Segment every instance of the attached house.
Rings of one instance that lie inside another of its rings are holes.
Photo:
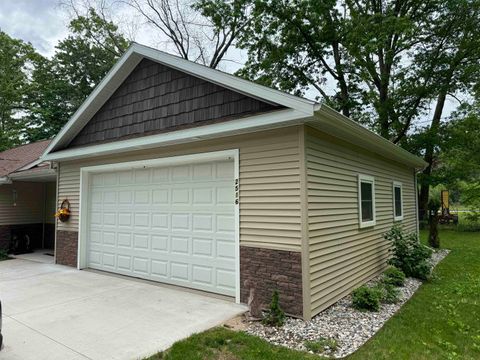
[[[12,239],[29,240],[32,249],[54,250],[55,225],[53,215],[56,207],[56,173],[49,162],[42,162],[39,158],[51,141],[47,140],[29,144],[0,152],[0,249],[7,250],[12,247]]]
[[[425,165],[422,160],[322,104],[283,93],[179,58],[138,44],[133,44],[91,94],[47,148],[42,159],[55,162],[58,173],[58,207],[64,199],[71,203],[70,219],[56,224],[56,262],[81,269],[90,268],[226,295],[238,302],[246,302],[251,286],[267,305],[275,288],[279,291],[281,304],[287,313],[309,319],[385,268],[389,246],[381,236],[396,222],[409,231],[417,230],[416,172]]]

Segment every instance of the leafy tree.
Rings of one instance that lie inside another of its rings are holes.
[[[433,174],[436,183],[440,183],[450,188],[455,188],[460,189],[462,203],[474,210],[480,209],[480,104],[477,102],[471,105],[462,107],[460,110],[453,114],[450,122],[442,128],[443,135],[438,157],[437,166],[438,170]]]
[[[439,3],[435,0],[358,1],[314,0],[293,1],[280,0],[252,1],[251,23],[238,45],[248,51],[249,57],[245,67],[239,74],[269,85],[301,95],[312,88],[318,91],[319,97],[345,115],[368,125],[385,137],[398,142],[405,136],[412,121],[424,111],[434,69],[413,63],[416,59],[411,55],[425,38],[430,21]],[[332,92],[326,91],[332,82],[336,87]],[[419,74],[418,68],[425,70]]]
[[[417,58],[423,58],[425,63],[430,64],[434,71],[432,96],[435,100],[434,110],[430,125],[421,131],[424,141],[424,158],[428,165],[420,178],[421,186],[419,197],[419,207],[425,212],[428,207],[430,185],[435,184],[437,176],[435,175],[437,159],[441,146],[443,131],[441,122],[448,95],[455,97],[455,94],[473,92],[478,86],[478,78],[480,74],[480,30],[478,23],[480,16],[480,2],[475,0],[450,0],[442,3],[440,16],[433,20],[432,30],[429,35],[429,42],[424,45],[426,50],[418,53]],[[453,129],[460,123],[454,122],[447,127]]]
[[[86,16],[79,16],[71,21],[69,28],[72,33],[57,45],[55,54],[51,60],[41,59],[36,65],[33,75],[32,91],[29,98],[30,110],[27,138],[31,140],[53,137],[62,127],[73,113],[82,103],[111,68],[118,58],[128,48],[128,41],[119,33],[116,25],[106,21],[91,8]]]
[[[27,109],[25,106],[24,100],[30,88],[30,80],[29,75],[33,61],[40,58],[31,45],[20,40],[12,38],[5,33],[0,31],[0,152],[22,142],[21,132],[24,128],[25,124],[23,114]]]

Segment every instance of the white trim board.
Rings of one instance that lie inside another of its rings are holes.
[[[375,184],[375,179],[373,176],[361,174],[358,174],[358,198],[359,220],[359,228],[363,228],[372,227],[376,225],[376,200],[375,191],[376,193]],[[372,192],[372,220],[367,221],[363,221],[362,207],[361,186],[362,183],[367,183],[371,184]]]
[[[128,169],[139,168],[166,166],[196,162],[204,162],[231,159],[234,163],[234,180],[239,179],[239,149],[228,150],[194,154],[154,159],[102,165],[84,167],[80,168],[79,224],[79,228],[77,258],[77,269],[83,269],[87,267],[87,257],[86,253],[87,249],[87,244],[86,237],[88,233],[88,194],[91,174],[102,172],[111,172],[124,170]],[[236,277],[235,282],[236,290],[235,301],[240,304],[240,222],[239,203],[234,203],[235,229],[235,252],[236,260],[235,267]]]
[[[43,156],[43,160],[52,160],[59,161],[72,160],[92,156],[97,156],[106,155],[151,148],[185,143],[229,136],[239,134],[293,125],[300,124],[306,115],[295,110],[288,109],[286,110],[281,110],[237,120],[203,126],[154,135],[96,145],[75,148],[54,152]]]
[[[403,190],[403,186],[402,182],[394,181],[392,183],[392,192],[393,212],[394,222],[401,221],[404,219],[404,209]],[[395,188],[400,188],[400,203],[401,207],[400,212],[401,210],[401,216],[396,216],[395,192]]]

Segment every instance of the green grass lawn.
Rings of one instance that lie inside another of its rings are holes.
[[[348,357],[348,360],[367,359],[480,359],[480,233],[462,233],[443,229],[440,233],[442,247],[452,250],[446,259],[439,264],[435,270],[433,280],[424,284],[399,312],[368,342],[355,353]],[[271,345],[261,339],[239,332],[235,332],[222,328],[218,328],[193,336],[175,344],[166,353],[154,355],[150,360],[159,359],[219,360],[252,359],[319,359],[319,357]],[[426,233],[422,231],[422,240],[426,239]]]

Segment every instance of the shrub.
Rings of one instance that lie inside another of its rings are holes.
[[[383,273],[383,277],[382,281],[386,284],[390,284],[391,285],[400,287],[404,285],[405,278],[405,274],[399,269],[395,267],[390,267]]]
[[[426,280],[430,279],[431,276],[432,266],[427,260],[423,260],[414,265],[412,269],[412,276],[417,278],[418,279],[422,280]]]
[[[308,340],[304,342],[304,345],[306,349],[312,352],[317,354],[319,353],[323,353],[324,351],[329,350],[333,352],[337,350],[338,346],[338,342],[334,339],[320,338],[320,339],[313,341]]]
[[[352,296],[352,303],[353,307],[359,310],[365,311],[378,311],[380,307],[380,301],[382,297],[382,292],[377,288],[371,288],[364,285],[353,291]]]
[[[0,261],[9,259],[9,257],[7,251],[3,249],[0,249]]]
[[[400,292],[398,288],[391,284],[384,283],[379,285],[378,286],[378,290],[381,294],[381,302],[389,304],[393,304],[398,302],[400,299]]]
[[[271,326],[275,326],[279,327],[283,325],[285,321],[285,315],[284,311],[280,308],[279,301],[279,294],[276,289],[273,293],[271,302],[268,310],[262,320],[263,324]]]
[[[385,239],[392,242],[392,249],[391,247],[392,256],[389,261],[389,264],[403,271],[404,274],[409,277],[413,277],[424,280],[428,278],[431,272],[431,265],[428,261],[432,254],[432,250],[420,243],[415,233],[405,234],[401,228],[397,226],[393,226],[384,236]]]

